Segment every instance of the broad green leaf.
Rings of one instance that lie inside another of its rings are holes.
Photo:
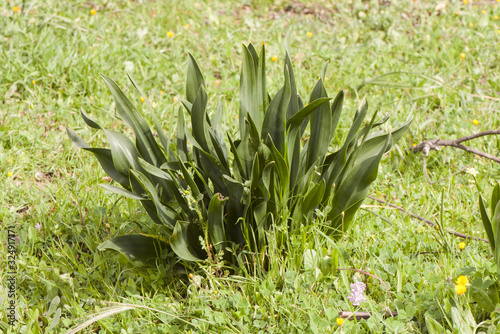
[[[377,154],[377,148],[381,142],[385,142],[388,134],[384,134],[380,135],[373,135],[368,137],[357,157],[357,161],[361,161],[373,155]],[[387,147],[385,152],[389,151],[392,146],[396,144],[408,129],[412,121],[413,117],[410,117],[407,121],[400,126],[394,130],[390,132],[391,137],[391,141]]]
[[[325,195],[323,199],[323,204],[325,204],[328,199],[329,189],[333,188],[334,185],[337,181],[342,175],[342,170],[346,170],[345,167],[348,162],[348,156],[347,152],[350,144],[356,136],[359,129],[366,115],[368,107],[368,103],[363,100],[361,110],[356,112],[353,122],[349,131],[346,139],[343,145],[340,150],[334,153],[334,155],[330,155],[331,161],[327,158],[327,163],[325,164],[327,168],[323,170],[322,175],[324,177],[328,177],[327,179]]]
[[[122,134],[111,130],[104,130],[107,138],[110,145],[113,162],[115,168],[122,176],[128,177],[130,170],[131,169],[143,170],[140,165],[138,161],[139,153],[133,143],[129,138]]]
[[[500,247],[495,246],[499,244],[500,236],[500,202],[497,202],[496,208],[495,209],[494,214],[491,220],[494,236],[495,241],[494,256],[495,261],[497,266],[497,274],[500,280]]]
[[[252,150],[252,146],[250,134],[250,126],[248,122],[245,122],[244,131],[245,131],[242,135],[241,141],[239,143],[237,147],[238,163],[241,163],[242,171],[241,175],[243,179],[248,180],[250,175],[253,161],[253,157],[254,155]]]
[[[173,251],[182,259],[189,261],[201,261],[206,258],[206,254],[201,247],[200,241],[200,237],[203,237],[202,233],[195,228],[193,224],[188,222],[182,221],[178,221],[175,226],[174,231],[172,235],[169,240],[169,243]]]
[[[224,174],[222,173],[224,170],[223,166],[214,158],[209,154],[200,150],[196,149],[194,150],[199,152],[199,167],[205,172],[207,177],[212,181],[214,188],[214,192],[221,192],[225,197],[229,195],[228,191],[224,183],[222,178]]]
[[[245,133],[245,125],[244,120],[247,114],[250,114],[255,121],[260,130],[263,117],[261,114],[264,113],[259,109],[257,97],[257,74],[256,61],[249,48],[243,45],[243,59],[240,77],[240,100],[239,123],[240,134]]]
[[[298,94],[294,74],[290,57],[287,50],[285,57],[284,72],[285,70],[285,78],[288,74],[290,85],[290,90],[291,92],[286,114],[287,121],[299,111]]]
[[[100,184],[98,185],[114,193],[131,199],[138,200],[144,200],[147,198],[145,198],[127,190],[122,188],[117,187],[112,185],[104,184]]]
[[[490,219],[488,216],[484,203],[484,201],[481,195],[479,197],[479,204],[480,212],[483,224],[489,243],[491,249],[493,254],[495,253],[496,244],[494,234],[491,223]]]
[[[260,136],[260,130],[262,126],[263,119],[268,105],[268,97],[266,85],[266,64],[265,49],[265,45],[263,42],[258,63],[256,79],[257,88],[256,99],[257,99],[258,111],[257,113],[259,118],[255,125],[255,126],[258,131],[258,136]]]
[[[126,188],[130,188],[130,184],[128,178],[119,173],[116,169],[113,163],[112,154],[110,149],[96,148],[92,148],[87,145],[75,132],[68,128],[67,133],[70,140],[74,145],[78,147],[93,153],[98,160],[103,169],[109,177],[110,177],[114,180]]]
[[[281,183],[281,191],[282,189],[281,195],[284,196],[288,190],[289,182],[289,169],[286,162],[284,158],[274,144],[270,139],[267,144],[270,149],[272,153],[273,159],[275,161],[279,179]]]
[[[213,151],[214,151],[216,156],[218,159],[219,163],[223,166],[225,173],[229,174],[230,173],[229,162],[227,153],[227,149],[222,139],[219,140],[211,129],[209,129],[209,135],[211,142],[211,147],[213,147]]]
[[[425,319],[426,327],[429,334],[441,334],[445,333],[445,330],[443,326],[436,321],[436,320],[429,316],[426,316]]]
[[[334,197],[331,204],[332,208],[328,215],[328,220],[332,222],[332,229],[338,231],[340,227],[343,223],[344,231],[347,231],[357,210],[367,195],[371,183],[376,179],[378,172],[378,166],[381,158],[385,151],[386,146],[390,140],[390,135],[384,144],[379,147],[379,154],[368,159],[362,164],[356,164],[346,175],[340,184],[336,185]],[[342,212],[345,212],[344,220],[342,223]],[[337,238],[341,236],[337,233],[333,232]]]
[[[250,180],[251,182],[250,187],[251,191],[258,187],[259,182],[260,178],[260,166],[259,155],[257,152],[254,157],[252,168],[252,170]]]
[[[263,43],[260,58],[251,43],[247,46],[243,45],[243,61],[240,76],[240,97],[239,126],[240,134],[244,134],[245,119],[249,114],[255,123],[259,136],[261,135],[261,130],[267,105],[266,77],[265,74],[265,47]]]
[[[240,159],[237,148],[234,141],[230,138],[229,133],[227,135],[233,155],[233,171],[236,176],[236,178],[242,181],[247,179],[246,173],[245,171],[244,162]]]
[[[333,137],[337,127],[342,111],[343,102],[344,98],[344,92],[340,91],[335,98],[334,101],[331,106],[332,121],[331,128],[331,136],[329,142],[330,144]]]
[[[200,87],[205,87],[205,82],[203,76],[199,67],[196,61],[192,55],[188,52],[188,66],[187,70],[186,93],[186,98],[189,103],[194,103],[199,91]]]
[[[492,190],[490,210],[491,210],[491,217],[495,216],[494,215],[494,211],[497,205],[497,204],[500,200],[500,184],[497,182],[494,187],[493,192]]]
[[[217,252],[224,250],[226,240],[224,224],[224,207],[223,202],[220,197],[221,195],[220,193],[216,193],[212,197],[208,207],[208,224],[209,234],[213,244]]]
[[[137,149],[145,160],[158,167],[167,161],[165,157],[155,140],[151,131],[147,123],[132,103],[128,99],[113,80],[105,76],[101,75],[111,91],[115,101],[117,111],[120,116],[134,131],[136,138]]]
[[[207,152],[211,152],[209,147],[208,140],[208,126],[206,121],[206,117],[207,95],[204,87],[199,87],[198,94],[195,99],[193,103],[191,115],[192,131],[193,136],[196,140],[201,146],[203,150]]]
[[[131,261],[140,261],[149,264],[155,264],[156,259],[160,259],[161,255],[162,249],[166,248],[166,244],[162,241],[156,238],[139,234],[134,234],[132,235],[126,235],[117,237],[102,243],[98,246],[98,250],[102,251],[105,250],[113,250],[119,252]]]
[[[320,203],[323,197],[325,190],[325,182],[326,181],[322,180],[321,181],[315,184],[314,185],[306,195],[303,202],[302,203],[301,212],[302,210],[302,215],[307,216],[309,212],[315,209]]]
[[[88,116],[83,109],[82,107],[80,111],[81,113],[81,115],[84,120],[86,124],[92,128],[100,130],[102,129],[99,125]]]
[[[496,304],[492,302],[492,301],[486,292],[479,288],[472,286],[471,286],[470,290],[470,294],[474,300],[479,306],[485,310],[490,313],[494,311],[496,307]]]
[[[171,151],[168,139],[164,134],[159,122],[148,99],[144,99],[150,111],[155,127],[155,129],[164,149],[167,156],[169,156]],[[138,92],[141,96],[146,96],[142,90],[130,75],[131,74],[127,74],[128,77]]]
[[[178,219],[176,212],[166,207],[161,201],[159,196],[160,194],[157,189],[146,176],[142,173],[136,170],[131,171],[137,180],[149,195],[152,200],[157,216],[163,224],[171,228],[173,228]],[[193,219],[194,215],[190,209],[188,204],[184,198],[180,195],[179,191],[174,191],[174,195],[178,204],[179,204],[182,209],[182,213],[186,215],[191,219]],[[171,184],[170,188],[175,188],[173,182],[174,181],[165,181]]]
[[[177,136],[177,155],[179,156],[179,160],[182,161],[188,161],[189,154],[187,146],[186,132],[185,128],[185,124],[183,115],[182,110],[183,109],[179,108],[178,113]]]
[[[55,296],[52,300],[50,304],[49,308],[47,312],[47,317],[51,316],[57,309],[59,305],[60,301],[60,297],[59,296]]]
[[[285,118],[291,92],[288,71],[285,71],[285,81],[284,85],[275,96],[269,105],[264,118],[261,137],[266,143],[271,139],[278,150],[281,154],[285,154],[285,125],[286,120]]]
[[[46,333],[48,333],[59,324],[61,315],[61,310],[62,309],[58,308],[55,313],[53,318],[52,318],[51,322],[47,328],[46,329]]]
[[[303,108],[293,116],[286,121],[287,128],[291,126],[297,126],[301,124],[306,117],[307,117],[319,107],[331,100],[331,98],[326,97],[324,98],[320,98],[313,101]]]
[[[305,168],[306,170],[314,164],[318,158],[326,153],[330,144],[331,133],[332,117],[329,105],[323,104],[310,114],[310,135],[308,148],[306,158]],[[328,97],[325,89],[323,85],[323,81],[319,79],[311,94],[310,100],[314,101],[320,98],[326,98]]]
[[[456,307],[452,307],[451,310],[451,316],[453,324],[453,328],[458,330],[460,334],[473,334],[473,330],[472,329],[469,325],[466,320],[462,315],[461,313],[466,311],[464,310],[460,310]]]

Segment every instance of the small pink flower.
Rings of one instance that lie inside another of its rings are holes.
[[[364,283],[362,282],[358,282],[356,281],[355,283],[351,284],[351,293],[349,297],[347,298],[350,300],[354,306],[358,306],[367,299],[364,295],[364,291],[366,287]]]

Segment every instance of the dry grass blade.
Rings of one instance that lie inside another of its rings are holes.
[[[74,334],[98,321],[112,316],[119,313],[132,309],[136,308],[135,307],[128,305],[115,305],[117,306],[109,307],[104,309],[99,313],[77,326],[65,333],[68,334]]]
[[[144,309],[155,312],[167,315],[192,326],[199,327],[179,317],[167,312],[160,310],[141,305],[127,304],[112,302],[108,302],[106,303],[115,306],[110,306],[103,309],[100,312],[84,322],[65,333],[66,334],[74,334],[98,321],[112,316],[119,313],[133,309]]]

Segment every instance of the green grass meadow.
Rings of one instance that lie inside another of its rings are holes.
[[[425,317],[434,319],[448,333],[497,333],[500,316],[500,306],[490,313],[481,308],[469,291],[459,296],[454,289],[457,277],[497,282],[496,269],[488,243],[468,239],[463,250],[458,249],[462,239],[442,232],[447,229],[486,239],[478,204],[479,187],[487,200],[500,176],[499,164],[452,147],[430,152],[426,159],[428,176],[435,184],[427,182],[422,154],[410,152],[411,147],[427,139],[455,139],[482,131],[500,129],[500,1],[364,1],[174,0],[170,1],[138,0],[102,1],[0,0],[0,260],[0,306],[0,333],[65,333],[88,320],[96,320],[78,333],[434,333]],[[154,268],[137,266],[118,253],[97,251],[97,245],[110,238],[131,233],[148,233],[154,225],[138,203],[111,193],[97,185],[109,182],[94,156],[71,145],[65,130],[71,128],[93,147],[108,147],[105,135],[86,126],[79,114],[81,108],[102,126],[131,135],[116,114],[113,99],[100,74],[113,78],[152,125],[149,111],[127,78],[128,72],[143,89],[165,131],[174,137],[180,99],[184,97],[188,51],[195,57],[205,77],[211,111],[220,99],[224,102],[224,128],[234,134],[238,128],[239,84],[242,44],[266,45],[268,90],[274,94],[283,83],[285,37],[291,28],[290,50],[300,96],[307,100],[325,62],[329,63],[324,85],[330,96],[342,90],[346,93],[343,115],[331,149],[342,143],[357,108],[365,96],[369,103],[369,115],[393,113],[384,127],[390,129],[414,116],[410,129],[381,161],[378,177],[368,193],[441,225],[438,230],[391,207],[367,198],[350,230],[336,243],[320,232],[326,221],[320,211],[311,225],[289,236],[289,253],[270,248],[272,262],[267,271],[229,273],[218,264],[209,262],[175,271],[167,262]],[[465,144],[498,157],[500,142],[496,136],[484,136]],[[365,281],[367,300],[356,308],[348,299],[354,279]],[[373,312],[369,319],[347,320],[339,327],[337,320],[341,311]],[[15,275],[9,268],[8,234],[15,235]],[[15,301],[16,325],[11,327],[7,316],[11,301]],[[462,170],[466,165],[480,172],[475,177]],[[15,278],[15,297],[10,296],[9,279]],[[384,317],[387,310],[398,312],[396,317]],[[371,277],[349,269],[356,269],[375,275]]]

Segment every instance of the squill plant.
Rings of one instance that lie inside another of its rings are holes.
[[[266,88],[265,45],[259,52],[250,44],[244,47],[240,81],[239,132],[236,136],[221,131],[224,113],[222,103],[214,107],[208,105],[207,85],[197,63],[191,54],[188,58],[186,96],[178,113],[176,133],[168,138],[152,111],[151,116],[159,142],[141,114],[112,79],[102,76],[114,98],[118,115],[135,132],[135,142],[120,133],[102,128],[82,110],[82,118],[91,128],[105,132],[110,148],[91,148],[73,131],[68,129],[69,138],[77,146],[94,154],[107,174],[118,184],[102,186],[119,195],[138,200],[152,220],[160,226],[162,235],[148,233],[118,236],[101,244],[98,249],[113,249],[134,260],[146,261],[160,259],[162,252],[174,253],[177,259],[191,262],[219,259],[232,266],[246,266],[253,261],[266,264],[266,250],[272,238],[277,245],[286,247],[289,236],[301,226],[309,224],[314,219],[316,210],[323,210],[328,224],[323,232],[336,239],[350,228],[356,212],[366,196],[370,185],[376,178],[381,157],[398,141],[408,128],[410,121],[387,133],[373,131],[387,121],[388,117],[376,122],[376,114],[365,124],[368,105],[365,101],[355,114],[347,135],[336,135],[345,95],[341,90],[334,99],[328,97],[324,84],[326,64],[305,105],[299,94],[288,50],[283,65],[283,85],[272,98]],[[134,81],[128,77],[141,96],[145,96]],[[340,145],[334,141],[336,137],[346,138]],[[186,126],[185,115],[190,119],[190,126]]]

